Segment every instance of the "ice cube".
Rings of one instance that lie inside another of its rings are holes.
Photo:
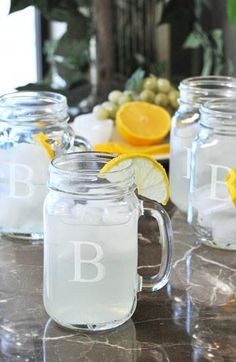
[[[213,238],[214,240],[217,244],[218,245],[222,247],[228,247],[236,249],[236,221],[235,223],[236,217],[236,213],[235,211],[234,217],[228,217],[227,214],[220,215],[220,214],[216,215],[213,221]]]
[[[74,201],[71,199],[65,199],[61,200],[61,199],[57,202],[55,203],[53,208],[52,213],[55,215],[63,216],[64,215],[69,215],[71,214],[71,210],[74,205]]]
[[[21,143],[16,146],[11,148],[7,150],[1,150],[0,154],[1,172],[1,177],[10,178],[14,172],[15,180],[26,180],[30,179],[32,183],[41,184],[46,183],[48,176],[48,169],[50,160],[48,155],[46,151],[40,145]]]
[[[1,198],[0,201],[0,224],[3,230],[20,229],[25,226],[26,223],[28,223],[33,215],[31,214],[32,210],[26,206],[23,199],[20,200],[8,198]]]
[[[100,143],[105,143],[109,141],[111,137],[112,133],[113,126],[113,122],[111,119],[101,120],[97,120],[94,115],[93,113],[88,113],[90,114],[81,115],[75,118],[74,122],[72,126],[76,135],[85,137],[92,145],[93,146]]]
[[[66,216],[62,216],[61,219],[65,224],[72,225],[77,225],[81,224],[82,225],[100,225],[102,221],[102,210],[101,208],[93,207],[87,206],[89,205],[76,204],[71,208],[70,212],[71,213]]]
[[[218,244],[221,243],[225,244],[230,243],[235,243],[236,248],[236,209],[231,200],[223,201],[217,200],[210,198],[210,185],[207,185],[198,190],[195,194],[192,200],[193,207],[198,211],[198,222],[200,226],[207,228],[212,229],[212,233],[214,241]],[[225,193],[226,187],[222,184],[217,184],[217,193],[218,197],[225,197]]]
[[[11,163],[22,164],[29,167],[32,171],[32,183],[41,184],[47,182],[48,174],[48,169],[50,161],[49,157],[45,149],[41,145],[31,144],[22,143],[15,147],[10,149],[10,157]],[[24,168],[19,168],[19,175],[16,177],[21,179],[27,177],[28,173]]]
[[[102,216],[102,222],[107,225],[118,225],[128,223],[131,217],[131,214],[127,208],[123,206],[124,207],[120,206],[120,207],[105,208],[103,211]]]

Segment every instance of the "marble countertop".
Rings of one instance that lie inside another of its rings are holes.
[[[58,327],[46,314],[42,302],[43,248],[41,244],[32,245],[0,239],[0,361],[14,362],[16,361],[73,362],[77,361],[116,362],[137,361],[141,362],[168,361],[173,362],[236,361],[236,252],[222,251],[196,244],[196,239],[182,214],[176,211],[172,217],[175,240],[175,260],[170,282],[162,291],[150,294],[139,293],[137,309],[131,320],[115,330],[95,334],[75,333]],[[153,227],[152,238],[147,235],[145,227],[140,225],[140,250],[139,269],[140,273],[152,273],[156,267],[156,260],[149,260],[158,231]]]

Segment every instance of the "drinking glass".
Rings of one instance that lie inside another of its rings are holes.
[[[190,192],[188,216],[188,222],[191,224],[202,243],[206,244],[213,247],[232,250],[236,250],[236,208],[229,194],[226,181],[226,177],[230,170],[236,168],[235,150],[236,138],[236,98],[229,99],[223,98],[222,99],[214,100],[208,102],[201,107],[200,128],[199,134],[193,143],[191,165],[190,188]]]
[[[45,201],[44,215],[44,303],[47,313],[59,324],[72,329],[105,330],[121,325],[131,317],[136,307],[138,290],[157,291],[167,283],[169,277],[172,261],[173,236],[169,216],[161,206],[156,202],[146,199],[139,200],[135,193],[134,170],[131,163],[117,171],[108,172],[105,176],[100,176],[99,171],[113,157],[107,154],[89,152],[64,155],[53,160],[50,167],[49,193]],[[162,253],[159,273],[152,276],[143,278],[137,274],[138,248],[138,220],[141,215],[151,216],[158,224],[160,231],[160,241]]]
[[[172,122],[170,140],[170,168],[169,172],[171,197],[172,202],[182,211],[187,214],[189,189],[190,169],[191,149],[193,140],[197,136],[199,129],[200,106],[205,102],[213,98],[228,97],[236,97],[236,78],[221,76],[201,76],[199,77],[193,77],[185,79],[180,83],[179,89],[180,91],[179,108],[173,117]]]
[[[0,232],[9,237],[37,240],[43,238],[43,202],[47,192],[48,167],[53,156],[72,151],[74,146],[83,146],[83,149],[88,149],[89,145],[86,140],[79,137],[76,138],[72,130],[68,125],[68,110],[66,98],[62,95],[51,92],[14,92],[16,93],[7,94],[0,97]]]

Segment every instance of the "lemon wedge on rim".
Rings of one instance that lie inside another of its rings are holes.
[[[49,144],[47,140],[49,140],[48,139],[47,135],[42,132],[39,133],[35,135],[34,134],[34,138],[35,142],[39,144],[44,148],[48,155],[50,159],[53,159],[55,154],[54,150],[52,148]]]
[[[235,206],[236,206],[236,169],[231,169],[226,176],[226,183],[229,195],[230,195],[231,199]]]
[[[156,201],[165,205],[168,201],[170,196],[169,187],[169,183],[167,175],[165,170],[163,166],[152,157],[148,155],[140,153],[135,153],[131,154],[123,154],[119,156],[114,158],[104,165],[100,171],[100,175],[106,176],[106,173],[117,171],[121,170],[131,163],[133,167],[135,175],[135,182],[137,187],[138,193],[140,195]],[[114,173],[111,178],[115,181],[114,177],[117,177],[118,181],[119,175]]]

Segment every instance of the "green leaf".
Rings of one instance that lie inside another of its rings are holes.
[[[73,56],[78,57],[80,56],[81,52],[86,51],[88,51],[89,47],[89,43],[86,39],[82,40],[80,40],[77,38],[73,38],[69,36],[67,32],[59,39],[57,46],[55,50],[55,54],[57,55],[66,56],[71,56],[73,53]]]
[[[70,88],[64,90],[63,93],[67,98],[69,106],[78,106],[78,103],[89,96],[91,93],[91,85],[88,81],[84,80],[81,80],[77,82],[72,84],[70,87]]]
[[[211,74],[213,63],[213,53],[211,48],[207,47],[204,49],[203,60],[203,66],[201,74],[202,76],[206,76]]]
[[[236,0],[228,0],[227,3],[227,11],[229,19],[229,20],[232,24],[236,24]]]
[[[211,5],[209,1],[207,0],[194,0],[194,7],[196,18],[199,19],[201,18],[203,11],[204,13],[205,8],[211,8]]]
[[[21,91],[25,90],[34,91],[57,91],[51,87],[50,84],[46,84],[45,82],[40,82],[38,83],[29,83],[23,86],[20,86],[16,88],[17,90]]]
[[[31,0],[11,0],[10,12],[8,13],[13,13],[13,12],[21,10],[31,5],[32,5],[33,1]]]
[[[190,34],[186,39],[183,45],[183,48],[187,48],[194,49],[199,47],[203,45],[203,40],[200,34],[199,33],[194,31],[195,32],[190,33]]]
[[[212,37],[215,43],[216,52],[219,56],[223,56],[224,54],[223,48],[224,46],[223,33],[222,29],[215,29],[211,31],[211,33]]]
[[[73,14],[70,13],[69,19],[68,17],[67,32],[69,37],[79,39],[85,39],[90,40],[91,26],[91,19],[89,19],[85,16],[78,12],[79,13]]]
[[[145,75],[145,71],[143,69],[139,68],[131,75],[131,76],[127,81],[125,87],[126,90],[131,90],[137,92],[139,92],[141,89],[143,81]]]

